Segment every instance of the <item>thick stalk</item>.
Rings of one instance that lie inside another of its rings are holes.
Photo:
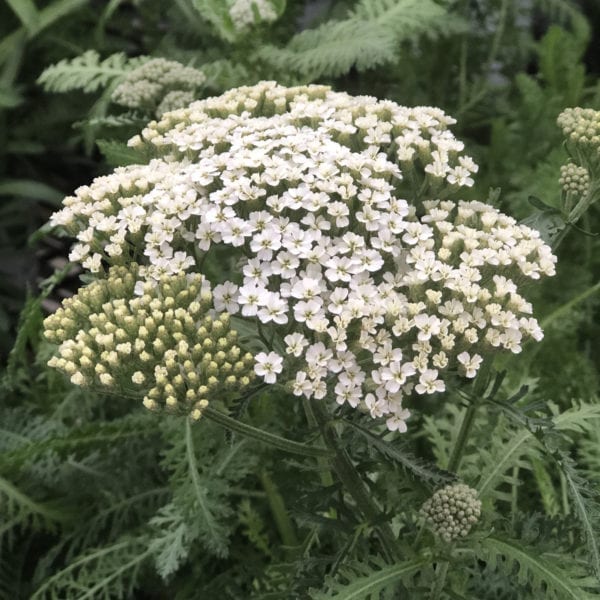
[[[492,358],[488,362],[484,362],[479,372],[473,388],[473,393],[475,400],[470,404],[465,413],[458,436],[452,451],[448,464],[447,469],[452,472],[456,473],[460,465],[472,427],[478,406],[481,404],[481,399],[487,387],[492,363]]]
[[[462,422],[460,430],[448,463],[448,470],[455,473],[457,472],[461,462],[474,421],[477,409],[480,404],[489,382],[489,375],[491,371],[493,361],[490,357],[489,361],[483,363],[478,374],[474,384],[473,393],[474,399],[467,409]],[[435,577],[431,590],[430,600],[438,600],[444,588],[449,566],[449,561],[443,561],[436,566]]]
[[[388,560],[401,559],[397,542],[389,524],[381,522],[381,512],[373,500],[367,488],[345,450],[340,446],[338,435],[332,427],[327,417],[319,403],[315,401],[312,406],[316,420],[326,445],[332,452],[331,464],[336,474],[362,514],[370,523],[377,523],[375,530]]]
[[[222,412],[209,406],[202,410],[202,415],[237,433],[257,440],[289,453],[312,457],[329,456],[329,452],[324,449],[311,446],[284,438],[247,424],[228,416]]]

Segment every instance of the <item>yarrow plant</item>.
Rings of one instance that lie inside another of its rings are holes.
[[[486,357],[499,349],[519,353],[527,339],[540,340],[543,334],[520,288],[528,281],[554,274],[556,258],[537,232],[483,202],[460,200],[461,189],[472,186],[477,166],[447,127],[456,122],[437,107],[410,108],[364,96],[356,97],[321,86],[286,88],[268,81],[193,103],[152,122],[128,144],[149,162],[121,168],[77,190],[50,222],[77,239],[69,257],[101,280],[108,264],[132,269],[134,298],[120,305],[135,322],[129,335],[137,339],[142,321],[135,312],[168,301],[168,294],[154,299],[152,290],[175,279],[180,290],[185,272],[194,277],[226,247],[234,260],[219,263],[219,272],[194,285],[213,301],[189,316],[190,327],[199,327],[206,310],[227,315],[255,332],[254,374],[270,385],[282,385],[297,397],[331,400],[385,419],[388,430],[406,431],[410,402],[420,396],[444,392],[451,377],[474,378]],[[95,332],[78,320],[76,327],[48,336],[70,348],[76,343],[103,345],[109,333]],[[188,391],[173,384],[168,373],[169,393],[179,404]],[[184,365],[187,353],[174,346],[172,359]],[[80,371],[81,362],[64,357],[71,370]],[[51,332],[57,317],[49,317],[46,328]]]

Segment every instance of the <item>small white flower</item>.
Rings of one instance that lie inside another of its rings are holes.
[[[483,360],[483,359],[480,355],[476,354],[472,356],[466,352],[462,352],[456,357],[459,362],[463,366],[466,378],[474,378]]]
[[[276,382],[277,378],[277,374],[281,373],[283,368],[283,358],[275,352],[271,352],[268,354],[261,352],[254,357],[256,362],[254,367],[254,371],[258,376],[263,378],[266,383],[272,384]]]
[[[408,409],[402,409],[386,419],[386,425],[389,431],[397,431],[404,434],[407,430],[406,420],[410,417],[411,413]]]
[[[286,345],[286,352],[293,355],[295,357],[301,357],[303,350],[309,343],[304,336],[300,333],[294,333],[288,335],[284,337],[284,341]]]
[[[445,389],[445,385],[443,381],[438,378],[438,371],[435,369],[429,369],[421,373],[418,384],[415,387],[415,391],[420,394],[432,394],[438,392],[443,392]]]
[[[231,282],[228,281],[218,285],[213,289],[213,300],[215,309],[219,312],[223,312],[223,311],[234,314],[239,310],[239,305],[235,298],[237,298],[238,286]]]

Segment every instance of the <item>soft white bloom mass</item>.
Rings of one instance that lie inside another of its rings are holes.
[[[51,220],[78,239],[71,256],[93,272],[101,271],[103,263],[143,262],[138,277],[151,282],[164,275],[199,270],[205,255],[226,247],[235,267],[222,273],[213,294],[215,308],[251,322],[272,341],[279,352],[260,352],[255,358],[255,372],[268,383],[287,382],[293,395],[334,400],[385,419],[390,430],[404,431],[409,413],[405,405],[418,395],[444,392],[448,375],[475,377],[484,357],[499,348],[519,353],[524,342],[542,335],[529,303],[517,291],[524,282],[553,274],[556,260],[538,233],[483,202],[460,200],[461,186],[471,186],[477,167],[447,127],[455,121],[435,107],[402,107],[393,102],[335,92],[324,86],[285,88],[270,81],[235,90],[167,114],[129,142],[152,160],[147,164],[124,167],[77,190]]]

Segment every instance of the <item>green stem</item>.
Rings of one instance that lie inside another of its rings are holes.
[[[317,422],[326,445],[331,451],[333,455],[331,461],[333,469],[347,491],[354,500],[359,510],[370,523],[380,523],[374,526],[387,560],[401,559],[396,538],[388,523],[382,523],[381,512],[373,500],[368,490],[345,450],[340,447],[338,436],[319,403],[315,401],[312,405]]]
[[[294,525],[289,516],[285,506],[284,500],[276,486],[267,472],[263,471],[260,475],[260,479],[267,496],[267,499],[276,525],[284,545],[291,547],[297,547],[299,544]]]
[[[437,564],[435,571],[435,577],[433,582],[430,596],[431,600],[438,600],[440,597],[444,587],[449,566],[449,561],[445,561]]]
[[[333,476],[329,468],[329,463],[325,457],[318,457],[317,460],[319,466],[321,482],[324,487],[331,487],[334,483]],[[303,406],[309,426],[314,429],[318,428],[318,423],[309,400],[307,398],[303,398]]]
[[[469,435],[470,435],[476,412],[478,407],[481,402],[481,397],[487,388],[492,362],[491,357],[488,362],[484,362],[479,372],[473,388],[473,395],[475,399],[469,406],[466,411],[462,421],[460,430],[448,463],[447,469],[452,472],[456,473],[460,465]]]
[[[289,453],[312,457],[325,457],[330,456],[330,452],[325,449],[310,446],[284,438],[247,424],[232,418],[226,415],[222,412],[209,406],[202,410],[202,415],[223,426],[242,435],[252,438]]]

